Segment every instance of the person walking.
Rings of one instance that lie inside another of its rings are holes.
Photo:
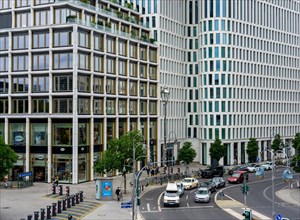
[[[119,187],[117,187],[116,192],[117,197],[118,201],[120,201],[121,193],[121,191]]]

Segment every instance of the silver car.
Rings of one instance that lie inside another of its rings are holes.
[[[177,181],[177,185],[179,196],[182,196],[184,193],[184,188],[183,184],[179,182],[179,184]]]
[[[210,200],[210,195],[211,193],[209,189],[205,187],[200,187],[195,193],[195,202],[204,202],[208,203]]]

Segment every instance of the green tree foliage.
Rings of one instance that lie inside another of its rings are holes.
[[[178,159],[176,160],[181,161],[182,161],[187,164],[189,164],[193,161],[197,154],[194,148],[192,148],[192,143],[190,142],[186,142],[182,145],[184,146],[180,149],[179,148],[178,155]]]
[[[293,140],[292,141],[292,142],[293,149],[294,147],[297,153],[294,156],[292,160],[292,162],[294,165],[294,170],[295,172],[300,173],[300,133],[296,133],[296,134]]]
[[[13,168],[13,164],[17,162],[17,158],[18,158],[16,154],[12,148],[4,142],[3,138],[0,137],[0,180],[8,174],[9,169]]]
[[[141,161],[145,160],[145,151],[143,147],[144,138],[140,132],[136,130],[129,132],[118,139],[116,137],[108,142],[108,149],[102,154],[102,159],[97,161],[95,165],[95,172],[104,172],[105,169],[108,172],[118,170],[122,171],[125,164],[126,170],[131,170],[133,163],[133,152],[135,148],[135,158],[137,161]]]
[[[255,162],[258,155],[258,152],[259,148],[257,144],[256,138],[250,138],[248,143],[247,146],[246,153],[247,151],[248,157],[249,162]]]
[[[271,147],[273,150],[273,152],[275,152],[282,149],[283,145],[283,140],[281,138],[280,134],[276,134],[273,141],[271,145]]]
[[[224,157],[226,153],[226,149],[225,146],[224,146],[219,138],[216,138],[215,142],[211,145],[210,150],[210,154],[211,158],[216,160],[219,164],[219,160],[223,157]]]

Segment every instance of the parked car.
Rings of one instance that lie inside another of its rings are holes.
[[[213,167],[215,168],[211,167],[202,171],[201,176],[203,178],[211,178],[216,176],[221,177],[223,177],[225,170],[223,166],[217,166]]]
[[[195,193],[195,202],[207,202],[207,204],[210,200],[210,197],[211,193],[209,189],[205,187],[200,187]]]
[[[190,189],[198,187],[199,183],[197,179],[193,178],[184,178],[181,182],[183,185],[184,189]]]
[[[255,163],[251,163],[253,164],[249,164],[247,168],[248,170],[248,172],[254,173],[259,166],[260,168],[260,165]]]
[[[267,161],[269,162],[266,162],[262,164],[261,163],[261,167],[265,168],[263,169],[266,170],[270,170],[277,167],[276,166],[276,165],[271,162]]]
[[[215,183],[217,189],[220,188],[225,187],[225,181],[223,177],[214,177],[211,181]]]
[[[179,196],[182,196],[184,193],[184,187],[182,183],[180,182],[175,183],[177,184],[177,185]]]
[[[233,176],[228,177],[228,182],[231,183],[244,183],[242,182],[246,179],[248,182],[248,173],[245,171],[236,171],[231,175]]]
[[[239,171],[241,166],[240,165],[236,165],[238,166],[235,166],[228,171],[228,174],[231,175],[236,171]]]
[[[202,182],[200,183],[200,187],[204,187],[208,188],[211,193],[215,192],[216,190],[216,184],[215,183],[211,181],[206,181],[208,182]]]

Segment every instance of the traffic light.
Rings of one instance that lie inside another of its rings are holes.
[[[249,186],[247,185],[245,185],[245,191],[248,195],[249,190]]]
[[[245,193],[245,188],[243,184],[241,187],[241,190],[244,195]]]
[[[244,216],[244,220],[252,220],[252,210],[244,210],[243,214],[242,215]]]
[[[242,193],[245,194],[250,194],[248,193],[249,191],[249,186],[247,185],[242,185],[241,188]]]

